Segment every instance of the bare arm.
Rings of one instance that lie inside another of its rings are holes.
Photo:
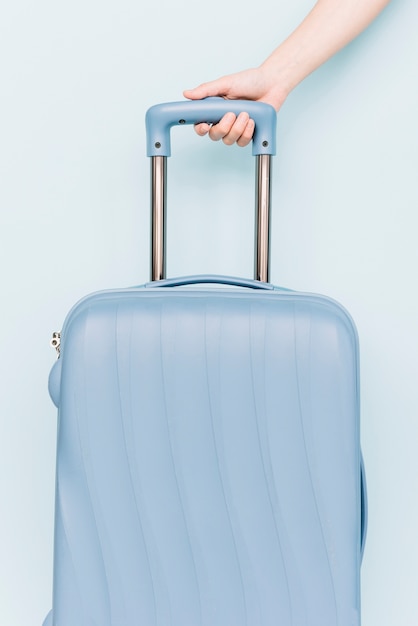
[[[258,67],[222,77],[184,92],[184,96],[191,99],[198,99],[210,96],[222,96],[228,99],[246,99],[267,102],[279,110],[289,93],[306,77],[362,32],[391,0],[318,0],[312,10],[291,35],[273,51],[271,55]],[[208,134],[214,140],[222,140],[229,145],[235,142],[242,147],[251,141],[255,125],[245,112],[237,117],[229,112],[219,123],[211,127],[206,124],[196,125],[196,132],[201,135]]]

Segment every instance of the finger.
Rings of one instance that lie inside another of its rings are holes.
[[[196,133],[200,136],[204,136],[209,132],[210,128],[211,128],[209,124],[205,123],[199,123],[201,124],[196,124],[194,127]]]
[[[227,112],[218,123],[213,125],[210,129],[209,134],[210,138],[214,141],[218,141],[228,135],[232,128],[236,119],[235,114],[231,112]]]
[[[249,120],[249,115],[245,112],[241,112],[236,119],[230,130],[227,135],[223,136],[223,142],[227,145],[231,145],[238,141],[241,137],[245,131]]]
[[[237,145],[241,147],[244,147],[248,145],[251,141],[253,137],[255,126],[254,120],[250,119],[249,119],[244,131],[240,137],[237,141]]]

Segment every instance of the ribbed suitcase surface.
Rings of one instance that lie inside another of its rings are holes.
[[[357,626],[359,622],[360,519],[361,513],[357,334],[346,310],[327,298],[289,291],[196,287],[192,288],[144,288],[98,293],[83,300],[71,312],[64,326],[61,356],[51,374],[51,392],[59,406],[54,591],[54,626]]]

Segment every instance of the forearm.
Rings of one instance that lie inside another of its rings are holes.
[[[210,96],[222,96],[228,99],[247,99],[271,104],[278,111],[294,87],[364,30],[391,0],[318,0],[309,14],[290,36],[258,67],[228,75],[203,84],[192,90],[187,90],[183,93],[187,98],[198,99]],[[225,116],[216,125],[198,124],[195,131],[202,135],[208,134],[214,140],[222,140],[228,144],[236,143],[241,146],[247,145],[253,136],[254,122],[248,118],[247,114],[242,113],[237,119],[233,114]]]
[[[318,0],[313,9],[298,27],[266,60],[260,67],[273,78],[277,88],[275,96],[278,107],[291,90],[307,76],[352,40],[365,29],[391,0]]]

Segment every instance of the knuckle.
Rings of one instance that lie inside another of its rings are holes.
[[[223,121],[221,121],[215,126],[217,134],[223,136],[227,135],[230,131],[232,125],[227,123]]]
[[[210,130],[209,135],[210,139],[214,141],[220,141],[218,140],[222,139],[222,135],[216,134],[218,133],[212,132]]]
[[[249,138],[242,137],[237,141],[237,145],[240,147],[244,147],[247,146],[250,142],[251,139]]]

